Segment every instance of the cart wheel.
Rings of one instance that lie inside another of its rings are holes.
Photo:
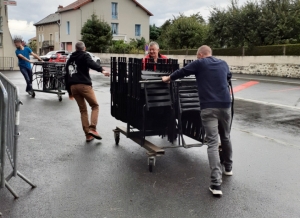
[[[148,160],[148,164],[149,172],[153,172],[153,169],[155,165],[155,157],[149,157]]]
[[[116,145],[118,146],[119,145],[120,137],[120,132],[116,132],[118,131],[114,132],[114,136]]]
[[[35,98],[35,92],[33,90],[32,94],[32,98]]]
[[[61,103],[62,99],[62,96],[59,96],[59,100]]]

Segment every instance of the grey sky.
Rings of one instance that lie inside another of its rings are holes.
[[[66,6],[76,0],[51,0],[47,1],[41,0],[17,0],[17,6],[9,6],[9,13],[10,27],[12,35],[23,35],[24,39],[28,40],[30,38],[35,36],[35,28],[31,25],[37,22],[57,10],[58,5]],[[151,23],[155,23],[158,27],[166,20],[181,13],[188,15],[199,12],[206,18],[209,16],[209,10],[214,6],[226,7],[230,2],[230,0],[171,0],[138,0],[141,4],[155,15],[151,18]],[[240,3],[246,2],[246,0],[239,0]]]

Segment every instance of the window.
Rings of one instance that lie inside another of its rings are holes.
[[[3,17],[1,15],[0,17],[0,32],[2,32],[3,21]]]
[[[137,37],[141,36],[141,25],[140,24],[136,24],[135,27],[135,36],[137,36]]]
[[[112,23],[111,26],[112,30],[112,34],[114,35],[118,35],[118,23]]]
[[[70,35],[70,21],[67,21],[66,26],[66,34],[69,35]]]
[[[0,32],[0,47],[4,46],[3,45],[3,34],[4,33]]]
[[[113,1],[112,6],[112,19],[118,19],[118,3],[114,3]]]

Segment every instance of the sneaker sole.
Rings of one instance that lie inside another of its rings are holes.
[[[99,140],[103,139],[102,138],[101,136],[93,134],[94,133],[89,132],[88,134]]]
[[[233,172],[232,171],[228,172],[225,171],[224,174],[227,176],[232,176],[233,174]]]
[[[221,190],[214,190],[209,187],[209,189],[214,196],[222,196],[223,194]]]

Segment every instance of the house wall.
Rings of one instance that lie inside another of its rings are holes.
[[[42,47],[43,43],[43,41],[50,41],[50,34],[52,34],[52,39],[54,47],[53,50],[60,50],[60,43],[59,34],[60,28],[58,23],[53,23],[49,24],[45,24],[36,26],[37,47],[37,53],[40,55],[44,55],[49,52],[49,48],[44,48]]]
[[[11,66],[14,69],[17,69],[18,65],[18,61],[15,52],[16,49],[13,42],[12,37],[9,30],[8,23],[7,6],[1,5],[0,6],[0,17],[1,15],[3,20],[2,27],[2,31],[0,34],[2,34],[2,46],[0,46],[0,69],[2,69],[9,70]],[[3,1],[0,1],[0,4],[3,4]],[[3,57],[4,59],[5,57],[5,63],[4,61]],[[10,65],[10,63],[14,64]]]
[[[137,38],[143,37],[149,42],[149,28],[150,18],[144,10],[137,6],[130,0],[94,0],[94,1],[83,6],[80,9],[68,11],[61,13],[61,42],[65,43],[68,42],[72,42],[73,48],[74,48],[75,43],[81,39],[81,28],[89,18],[90,19],[92,14],[95,13],[99,19],[106,21],[110,26],[112,22],[113,23],[119,23],[118,36],[114,37],[120,39],[125,39],[129,42],[131,38],[136,38],[135,33],[135,24],[141,24],[141,36]],[[118,19],[112,19],[112,2],[118,3]],[[70,21],[71,29],[70,35],[66,35],[67,21]]]
[[[73,43],[72,44],[73,49],[72,52],[74,49],[75,43],[81,39],[81,34],[80,36],[81,28],[81,10],[72,10],[60,14],[61,19],[60,32],[60,41],[64,47],[60,49],[64,49],[67,50],[67,44]],[[70,22],[70,34],[67,34],[67,22]]]

